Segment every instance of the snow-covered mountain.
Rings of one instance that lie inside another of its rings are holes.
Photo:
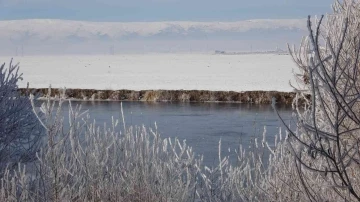
[[[63,46],[67,44],[71,46],[83,44],[96,44],[108,47],[109,44],[128,43],[132,42],[143,48],[149,46],[153,43],[161,41],[191,41],[194,46],[190,49],[197,49],[199,41],[208,41],[207,46],[211,46],[216,40],[218,44],[222,41],[240,41],[254,43],[267,41],[280,43],[292,42],[295,38],[299,40],[301,35],[304,35],[306,27],[306,20],[302,19],[263,19],[229,22],[194,22],[190,21],[158,22],[97,22],[44,19],[31,19],[27,20],[0,21],[0,43],[16,46],[28,46],[28,50],[36,46],[41,50],[45,46]],[[129,45],[130,50],[135,46]]]

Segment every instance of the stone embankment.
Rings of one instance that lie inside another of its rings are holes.
[[[146,101],[159,102],[163,101],[172,102],[233,102],[244,103],[267,104],[271,103],[273,97],[275,98],[278,104],[283,104],[287,105],[291,104],[296,94],[292,92],[262,91],[248,91],[244,92],[224,91],[191,90],[143,90],[139,91],[131,90],[105,90],[83,89],[66,89],[66,97],[70,99],[94,101],[98,100],[117,101]],[[46,95],[48,92],[48,88],[42,88],[38,89],[28,89],[31,93],[37,94],[41,97]],[[54,97],[60,94],[61,89],[51,89],[51,96]],[[24,94],[26,93],[27,89],[19,89]]]

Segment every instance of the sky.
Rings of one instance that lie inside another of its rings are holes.
[[[309,15],[319,15],[331,12],[331,5],[335,0],[0,0],[0,20],[33,19],[61,19],[72,20],[95,21],[116,21],[123,22],[146,21],[232,21],[252,19],[273,19],[296,18],[305,18]]]

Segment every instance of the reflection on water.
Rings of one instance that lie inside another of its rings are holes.
[[[181,140],[186,139],[187,144],[193,147],[193,150],[198,154],[204,154],[204,161],[208,166],[218,161],[218,144],[221,137],[223,155],[229,155],[229,147],[232,155],[234,150],[238,148],[240,143],[247,145],[252,138],[262,136],[264,126],[266,126],[267,134],[267,139],[271,144],[274,139],[274,135],[279,133],[280,122],[274,112],[270,105],[262,105],[231,103],[178,103],[156,102],[123,102],[124,115],[127,126],[132,125],[143,125],[154,128],[155,121],[159,132],[163,138],[172,137],[177,137]],[[110,123],[111,117],[121,120],[120,102],[115,102],[100,101],[96,102],[73,102],[73,104],[82,104],[82,110],[88,110],[91,116],[99,124],[105,122]],[[278,110],[287,123],[290,123],[291,107],[282,106],[278,106]],[[67,112],[67,105],[65,105],[63,111]]]

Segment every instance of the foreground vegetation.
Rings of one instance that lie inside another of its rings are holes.
[[[239,200],[248,201],[268,199],[272,194],[272,188],[265,182],[268,172],[275,172],[283,176],[288,171],[271,171],[266,168],[264,162],[264,152],[269,149],[273,154],[267,163],[278,164],[284,156],[289,155],[280,150],[276,151],[272,150],[265,141],[265,132],[263,139],[257,140],[254,150],[246,151],[240,147],[238,153],[238,162],[237,166],[232,166],[227,157],[221,157],[221,144],[219,144],[219,165],[210,168],[202,165],[202,158],[196,158],[190,147],[176,139],[162,139],[155,129],[154,131],[145,127],[127,126],[125,120],[113,120],[111,126],[96,127],[96,122],[91,120],[87,113],[81,111],[81,106],[69,106],[69,123],[64,123],[61,111],[62,105],[65,101],[62,95],[58,101],[52,101],[49,95],[47,101],[43,103],[39,109],[35,105],[33,95],[31,102],[41,124],[46,130],[45,145],[36,153],[36,162],[20,165],[15,169],[6,169],[1,180],[0,201],[148,201],[230,201]],[[281,135],[277,144],[282,140]],[[262,188],[265,192],[261,191],[258,186]]]
[[[162,139],[156,130],[133,126],[127,126],[125,120],[113,120],[110,126],[97,127],[86,112],[82,112],[81,106],[69,106],[69,123],[65,123],[60,111],[65,98],[63,93],[58,102],[51,101],[49,89],[48,100],[43,103],[40,108],[36,107],[36,98],[32,95],[30,100],[22,99],[23,106],[28,106],[15,111],[25,115],[31,109],[35,112],[25,118],[30,121],[18,125],[6,124],[14,129],[27,124],[33,133],[21,130],[14,135],[0,130],[1,162],[8,162],[8,166],[1,169],[0,201],[360,201],[360,147],[359,132],[360,128],[359,105],[360,86],[359,73],[360,40],[359,29],[360,2],[348,0],[334,3],[334,13],[326,17],[326,22],[322,24],[323,18],[316,19],[314,25],[308,20],[309,37],[304,39],[299,49],[292,48],[290,52],[302,73],[297,75],[298,83],[294,85],[297,95],[293,103],[298,122],[295,132],[288,128],[284,134],[275,134],[275,145],[270,147],[265,140],[266,130],[263,137],[255,138],[251,148],[246,150],[241,147],[236,151],[237,162],[232,164],[227,157],[221,154],[221,141],[219,145],[219,164],[210,168],[204,165],[201,158],[195,156],[190,147],[176,139]],[[23,97],[16,93],[9,96],[5,93],[1,98],[10,104]],[[13,91],[18,86],[9,84],[8,80],[3,79],[2,86],[3,91]],[[2,71],[2,78],[12,78],[16,80],[20,75]],[[8,107],[2,107],[2,114],[14,114]],[[305,100],[301,105],[299,99]]]

